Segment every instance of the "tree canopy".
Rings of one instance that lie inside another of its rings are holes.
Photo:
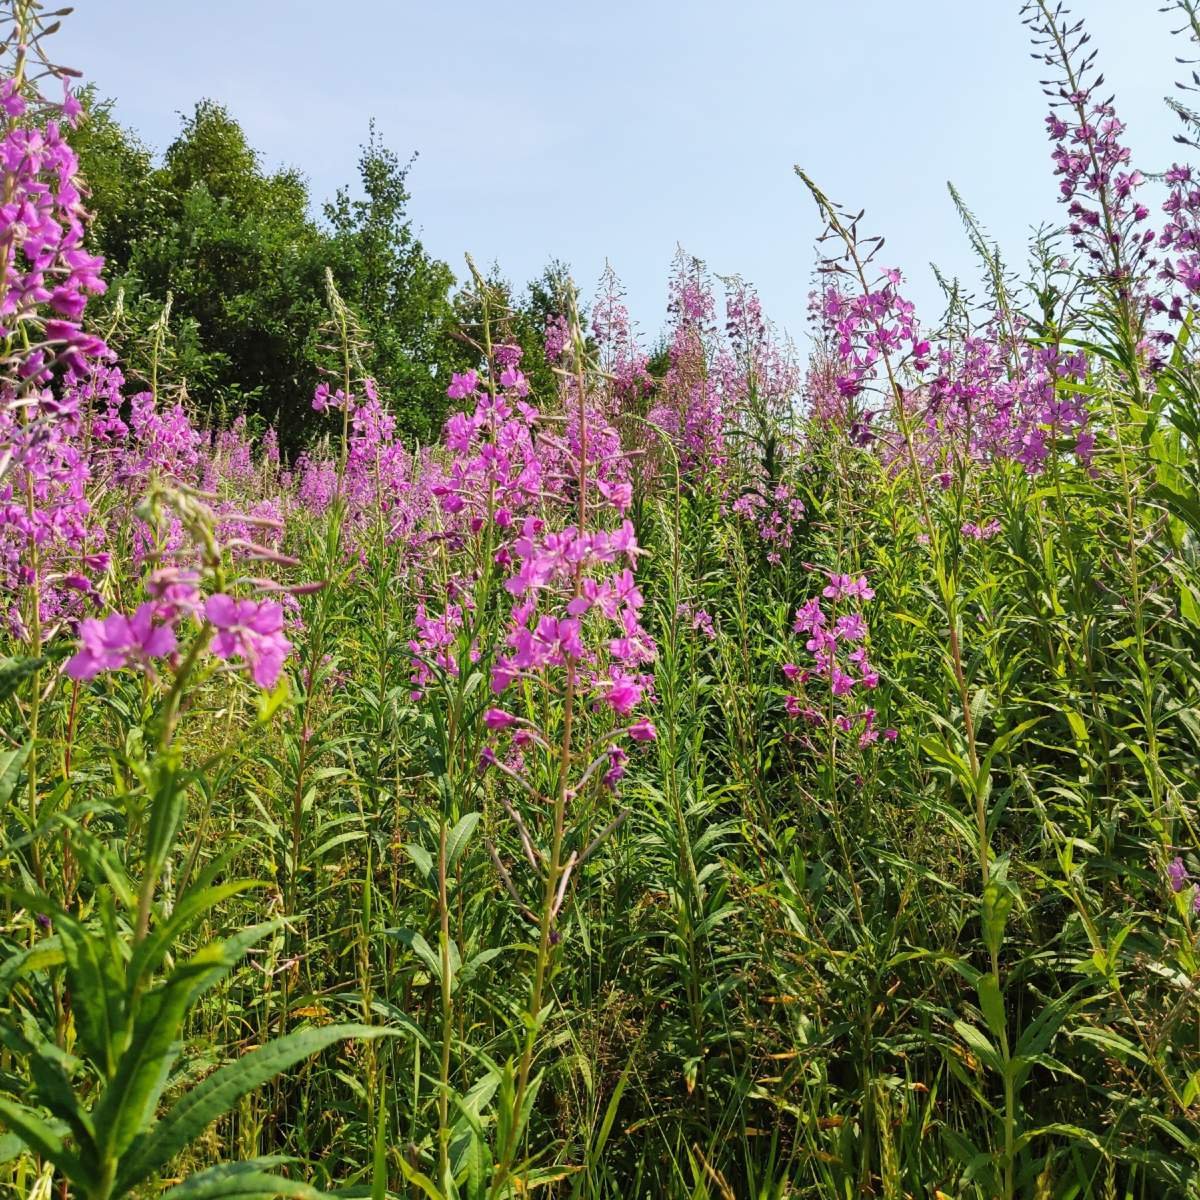
[[[211,100],[200,100],[160,158],[117,119],[113,104],[85,95],[89,116],[75,139],[94,214],[93,239],[106,259],[110,290],[106,303],[131,369],[147,371],[145,345],[170,295],[172,365],[200,409],[225,417],[240,413],[277,425],[285,450],[302,446],[312,427],[310,398],[325,361],[321,329],[327,315],[324,278],[327,267],[363,332],[362,366],[388,394],[403,431],[426,442],[438,433],[446,411],[445,387],[451,371],[471,365],[477,353],[458,332],[470,309],[449,265],[427,252],[411,219],[408,177],[415,155],[405,161],[386,145],[372,121],[360,153],[357,187],[340,187],[333,198],[315,206],[305,176],[295,168],[268,169],[229,109]],[[502,291],[513,308],[513,334],[531,353],[539,350],[552,277],[564,269],[554,263],[516,302],[507,284]]]

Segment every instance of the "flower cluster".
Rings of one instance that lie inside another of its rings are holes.
[[[997,535],[1002,530],[1001,522],[996,518],[991,518],[982,524],[974,522],[966,522],[961,525],[961,535],[976,541],[986,541]]]
[[[436,484],[432,490],[445,514],[460,515],[474,533],[490,523],[504,530],[539,498],[544,485],[543,464],[532,439],[537,412],[525,399],[529,390],[525,376],[519,369],[519,349],[501,370],[498,389],[488,390],[474,370],[453,377],[447,395],[474,405],[473,409],[456,412],[446,422],[442,443],[451,456],[445,480]]]
[[[103,293],[107,286],[101,276],[103,260],[87,251],[84,244],[86,215],[78,159],[65,138],[60,117],[73,125],[81,109],[69,90],[56,115],[53,106],[27,99],[13,78],[0,83],[6,120],[0,151],[4,203],[0,205],[0,320],[6,337],[22,324],[32,322],[37,328],[30,340],[45,345],[31,353],[23,366],[24,376],[48,383],[46,372],[52,352],[66,365],[82,371],[87,359],[107,354],[103,341],[82,329],[80,322],[90,296]]]
[[[601,369],[609,376],[613,395],[612,409],[615,413],[640,410],[642,400],[652,389],[653,381],[649,373],[647,355],[638,347],[618,280],[609,266],[602,277],[598,296],[592,311],[592,332],[599,352]]]
[[[732,512],[751,522],[758,538],[765,548],[767,563],[778,566],[783,560],[783,553],[791,548],[796,527],[805,515],[805,506],[789,482],[781,481],[763,490],[750,488],[737,497],[730,506]]]
[[[506,651],[497,657],[492,669],[492,690],[499,695],[518,679],[554,667],[579,670],[590,684],[592,697],[620,716],[628,716],[643,697],[650,681],[641,669],[655,658],[655,646],[639,620],[644,601],[633,574],[638,549],[632,525],[626,518],[616,531],[587,533],[570,525],[561,531],[548,531],[540,518],[529,517],[512,547],[517,568],[504,587],[518,599],[505,642]],[[589,615],[609,626],[604,669],[597,649],[585,645],[582,635]]]
[[[153,674],[153,662],[176,654],[179,624],[187,617],[200,620],[204,636],[212,635],[208,646],[218,659],[241,659],[256,685],[267,690],[276,686],[291,645],[283,632],[283,606],[270,600],[237,599],[220,592],[201,600],[195,573],[174,571],[153,575],[146,588],[154,598],[142,604],[129,616],[116,611],[101,619],[88,617],[80,625],[80,650],[67,662],[66,675],[78,681],[90,681],[102,673],[135,667]]]
[[[558,695],[566,703],[620,721],[625,736],[637,741],[653,736],[653,727],[636,713],[652,694],[651,665],[657,650],[640,617],[645,603],[634,574],[640,550],[628,511],[632,501],[629,464],[609,415],[613,391],[584,385],[581,374],[562,377],[559,412],[547,415],[531,405],[515,346],[497,357],[498,388],[472,371],[453,377],[447,394],[468,406],[448,419],[443,442],[449,459],[444,480],[435,487],[441,509],[452,524],[444,540],[464,565],[443,576],[444,602],[421,601],[412,642],[414,690],[421,691],[437,666],[453,675],[464,650],[475,661],[487,653],[492,692],[498,699],[528,680],[539,695]],[[549,748],[554,738],[538,724],[495,707],[488,718],[488,731],[507,740],[506,770],[521,770],[530,747]],[[489,600],[481,589],[495,567],[503,572],[502,592],[513,600],[507,619],[488,645],[465,645],[464,622]],[[625,753],[616,734],[605,749],[603,779],[614,786],[624,770]],[[484,761],[500,764],[499,744],[490,744]]]
[[[792,631],[808,635],[805,646],[812,659],[808,667],[786,662],[782,669],[787,682],[804,687],[804,696],[789,691],[784,702],[789,715],[818,725],[832,718],[835,729],[845,733],[857,732],[859,746],[866,747],[882,737],[894,741],[898,732],[890,727],[881,731],[876,726],[876,710],[870,707],[858,708],[856,697],[863,691],[872,691],[879,685],[879,675],[870,663],[868,647],[868,626],[860,608],[876,595],[864,576],[826,572],[827,582],[819,596],[810,599],[798,608]],[[827,684],[828,696],[818,709],[807,687],[815,679]]]
[[[684,600],[677,605],[676,613],[677,617],[688,623],[693,631],[698,633],[707,641],[715,641],[717,636],[716,626],[710,613],[705,608],[698,608]]]
[[[855,293],[844,285],[844,280],[836,277],[823,288],[820,313],[835,363],[834,384],[839,394],[848,399],[858,398],[884,365],[893,375],[906,365],[919,374],[928,367],[931,347],[921,332],[914,305],[900,294],[901,273],[894,269],[885,269],[873,288]]]
[[[1062,200],[1068,207],[1068,230],[1080,250],[1084,251],[1109,280],[1126,285],[1156,238],[1152,230],[1137,233],[1136,228],[1148,218],[1150,209],[1136,198],[1145,180],[1141,172],[1130,167],[1130,149],[1120,141],[1125,128],[1110,101],[1094,101],[1090,90],[1071,92],[1046,118],[1047,133],[1054,146],[1052,155]]]
[[[726,281],[725,308],[726,344],[717,353],[715,366],[724,411],[729,414],[738,413],[760,420],[785,417],[795,397],[801,390],[802,377],[790,343],[779,343],[763,312],[759,297],[752,287],[738,277]]]
[[[1200,293],[1200,190],[1190,166],[1175,164],[1164,175],[1170,191],[1163,207],[1167,219],[1159,236],[1158,247],[1167,253],[1160,265],[1159,278],[1182,286],[1188,299]],[[1173,321],[1183,321],[1185,296],[1177,292],[1172,295],[1168,312]]]
[[[676,259],[668,308],[674,322],[668,349],[669,367],[647,419],[672,439],[682,471],[703,478],[720,473],[727,462],[726,414],[718,381],[710,366],[710,345],[714,329],[715,303],[712,288],[700,262],[680,252]]]

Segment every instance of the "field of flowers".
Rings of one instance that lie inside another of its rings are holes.
[[[477,365],[448,381],[453,410],[436,445],[416,445],[360,362],[371,335],[328,280],[327,376],[310,382],[325,433],[294,457],[243,418],[212,428],[169,367],[164,311],[145,380],[126,380],[113,330],[88,319],[105,286],[71,140],[83,113],[70,73],[47,58],[56,15],[12,3],[0,104],[0,807],[0,1195],[52,1200],[368,1197],[732,1197],[1145,1198],[1200,1196],[1200,398],[1191,301],[1200,291],[1200,183],[1183,164],[1156,175],[1137,169],[1080,23],[1039,0],[1023,12],[1048,79],[1050,162],[1067,225],[1037,241],[1027,279],[1016,280],[965,205],[958,208],[981,265],[983,303],[949,292],[946,315],[920,321],[875,238],[799,171],[825,222],[804,358],[771,330],[752,288],[681,254],[671,281],[666,354],[640,346],[611,275],[586,316],[569,288],[543,339],[554,385],[539,395],[501,295],[475,276],[477,323],[463,330]],[[1182,38],[1200,42],[1200,5],[1175,0]],[[1200,138],[1182,91],[1180,142]]]

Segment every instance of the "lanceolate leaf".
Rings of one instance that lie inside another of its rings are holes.
[[[0,806],[8,804],[16,788],[22,769],[31,749],[32,743],[26,743],[25,745],[0,753]]]
[[[110,1153],[120,1158],[153,1114],[178,1049],[177,1044],[185,1014],[196,998],[223,977],[240,959],[246,947],[275,927],[274,922],[252,928],[224,943],[214,943],[197,952],[190,960],[176,968],[167,981],[141,1000],[130,1043],[121,1058],[114,1075],[94,1111],[98,1138]]]
[[[25,657],[8,657],[0,658],[0,702],[6,700],[15,693],[25,679],[29,678],[42,666],[46,664],[47,659],[43,657]]]
[[[100,936],[82,925],[73,917],[61,912],[51,914],[62,944],[72,995],[89,998],[87,1003],[76,1007],[75,1018],[81,1046],[106,1076],[114,1070],[126,1019],[124,989],[118,965],[106,951]]]
[[[19,1103],[0,1097],[0,1119],[30,1150],[55,1164],[69,1180],[82,1190],[89,1190],[98,1186],[96,1177],[76,1154],[66,1147],[58,1127],[47,1122],[33,1110]]]
[[[124,1189],[135,1185],[163,1166],[195,1139],[218,1117],[229,1110],[240,1098],[293,1065],[316,1054],[336,1042],[350,1038],[364,1039],[395,1035],[395,1031],[371,1026],[345,1024],[298,1031],[275,1040],[218,1069],[176,1103],[169,1113],[138,1137],[131,1147],[119,1174],[119,1181]]]
[[[164,1193],[160,1200],[325,1200],[326,1194],[301,1181],[289,1179],[264,1169],[270,1159],[240,1163],[221,1164],[201,1171]]]
[[[32,972],[61,964],[65,960],[59,936],[55,935],[41,940],[31,947],[10,955],[0,966],[0,1002],[4,1001],[10,991],[21,977]]]
[[[158,969],[164,956],[179,938],[196,920],[225,900],[248,890],[266,885],[250,880],[237,880],[213,887],[191,887],[173,910],[169,918],[149,933],[131,957],[128,973],[130,980],[139,979],[145,972]]]
[[[473,832],[479,821],[480,815],[477,811],[465,815],[454,827],[447,836],[447,844],[446,853],[448,869],[452,869],[468,843]]]

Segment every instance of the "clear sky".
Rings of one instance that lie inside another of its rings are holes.
[[[758,286],[767,314],[801,337],[819,221],[792,164],[802,164],[836,201],[868,209],[863,231],[886,234],[885,261],[902,269],[928,321],[941,310],[928,262],[974,279],[972,260],[944,184],[952,179],[1013,260],[1021,259],[1029,228],[1058,214],[1043,124],[1045,102],[1014,0],[558,0],[76,0],[53,52],[118,101],[117,116],[157,149],[165,147],[196,100],[207,96],[228,105],[268,164],[299,167],[318,202],[355,177],[358,149],[373,115],[392,149],[421,154],[410,176],[412,214],[428,247],[461,274],[464,250],[521,284],[554,256],[569,261],[584,292],[591,293],[607,258],[625,283],[633,316],[648,335],[662,322],[668,266],[678,243],[722,274],[739,273]],[[1175,155],[1176,120],[1163,106],[1189,45],[1169,33],[1178,20],[1158,11],[1162,0],[1075,0],[1075,14],[1086,19],[1142,170],[1162,169]]]

